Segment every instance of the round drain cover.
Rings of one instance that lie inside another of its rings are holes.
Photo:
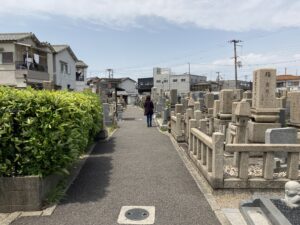
[[[149,218],[149,212],[147,210],[140,208],[133,208],[135,209],[131,209],[127,211],[126,212],[125,214],[126,218],[131,220],[138,221],[146,219],[148,216]]]

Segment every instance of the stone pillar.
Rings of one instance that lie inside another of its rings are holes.
[[[164,109],[163,118],[163,125],[166,125],[168,122],[170,115],[170,108],[166,108]]]
[[[234,89],[234,100],[237,101],[241,101],[243,97],[243,90],[241,89]]]
[[[201,119],[199,122],[199,127],[200,131],[201,131],[206,134],[207,134],[207,124],[208,120],[206,119]]]
[[[229,89],[223,89],[225,90],[221,90],[220,95],[220,114],[228,114],[226,115],[232,114],[232,105],[234,94],[233,90]],[[231,115],[230,116],[231,118]]]
[[[181,136],[182,134],[182,124],[181,126],[182,119],[182,115],[179,113],[177,113],[176,116],[176,132],[177,136]]]
[[[288,95],[288,97],[290,105],[290,121],[291,125],[296,125],[294,126],[300,127],[300,92],[289,92]]]
[[[214,102],[214,94],[209,92],[210,93],[206,93],[204,97],[205,105],[207,109],[212,108],[213,108]]]
[[[224,136],[222,133],[216,132],[215,132],[212,137],[213,148],[212,151],[213,151],[212,158],[212,168],[213,184],[213,188],[222,188],[224,183],[224,176],[223,178],[224,170],[223,172],[224,164]]]
[[[174,108],[175,104],[177,104],[177,89],[171,89],[170,92],[170,100],[171,106],[173,106]]]
[[[274,69],[261,69],[254,71],[253,78],[253,103],[252,107],[257,109],[268,108],[276,108],[276,70]]]
[[[197,122],[197,127],[199,127],[199,122],[201,118],[202,120],[202,114],[200,110],[196,110],[194,113],[194,117]]]
[[[217,118],[220,111],[220,100],[216,100],[214,101],[213,112],[213,117],[216,118]]]
[[[189,142],[188,147],[189,151],[195,150],[192,148],[194,148],[193,144],[194,144],[192,140],[191,129],[196,127],[196,123],[197,123],[195,119],[191,119],[190,121],[189,119],[189,125],[188,123],[189,128],[188,133],[189,131],[189,140],[188,144]]]
[[[246,143],[247,141],[247,126],[250,114],[250,104],[246,101],[242,100],[241,102],[237,103],[236,107],[234,112],[236,119],[234,124],[236,129],[236,137],[235,135],[234,143]],[[234,163],[235,165],[239,165],[240,155],[238,152],[235,152],[234,155]],[[247,157],[246,154],[245,157]]]
[[[279,122],[280,117],[279,116],[280,108],[277,108],[276,95],[276,69],[261,69],[254,71],[253,76],[253,96],[252,101],[251,116],[252,120],[248,122],[249,132],[249,141],[253,143],[264,143],[264,135],[266,130],[270,128],[279,128],[282,126]]]
[[[194,103],[194,111],[199,110],[200,110],[200,101],[199,103],[198,101]]]
[[[179,113],[182,114],[183,114],[183,105],[181,104],[176,104],[175,107],[175,114]]]

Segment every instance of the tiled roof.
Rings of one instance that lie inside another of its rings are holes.
[[[63,45],[52,45],[52,46],[55,51],[56,52],[58,53],[64,50],[68,50],[68,51],[75,61],[77,62],[78,60],[75,54],[72,50],[70,46],[69,45],[65,45],[65,44]]]
[[[290,75],[278,75],[276,78],[277,81],[281,81],[296,80],[300,80],[300,76]]]
[[[58,52],[63,51],[63,50],[68,48],[70,46],[66,45],[52,45],[52,46],[56,52]]]
[[[82,60],[80,60],[76,62],[76,67],[88,67],[87,63],[86,65]]]
[[[0,33],[0,41],[15,41],[29,37],[30,37],[34,34],[30,33]]]

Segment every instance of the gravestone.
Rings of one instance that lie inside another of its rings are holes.
[[[177,99],[178,101],[177,96],[177,89],[171,89],[170,92],[170,102],[172,107],[176,106],[174,105],[177,104]]]
[[[112,124],[112,120],[110,116],[110,105],[108,103],[104,103],[102,104],[103,106],[103,110],[104,122],[105,126],[108,126]]]
[[[300,92],[291,92],[289,93],[288,94],[289,103],[290,109],[290,123],[294,125],[299,127],[300,125]]]
[[[297,129],[290,127],[286,127],[288,128],[281,128],[267,129],[265,133],[265,143],[268,144],[297,144]],[[287,153],[281,152],[276,152],[275,151],[274,156],[279,158],[284,162],[286,162],[287,157]]]
[[[282,126],[279,122],[280,116],[279,117],[280,108],[277,108],[276,93],[276,69],[260,69],[253,72],[253,96],[252,101],[251,116],[252,120],[248,122],[249,132],[249,136],[248,138],[251,143],[264,143],[264,135],[266,130],[270,128],[279,128]]]
[[[258,108],[256,109],[265,108],[276,108],[276,96],[275,92],[276,88],[276,70],[274,69],[260,69],[255,71],[254,70],[253,79],[253,102],[252,104],[253,108]]]
[[[204,99],[206,108],[213,108],[214,100],[214,94],[212,93],[206,93]]]

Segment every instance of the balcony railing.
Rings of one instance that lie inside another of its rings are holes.
[[[26,63],[22,61],[16,61],[15,64],[16,66],[16,70],[29,70],[43,72],[48,72],[48,68],[47,65],[37,64],[33,63],[29,63],[29,68],[28,68]]]

